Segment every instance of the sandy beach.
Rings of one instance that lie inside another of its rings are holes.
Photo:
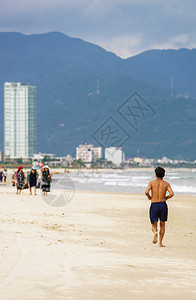
[[[5,300],[19,300],[36,299],[59,300],[80,299],[84,300],[119,299],[196,299],[196,197],[192,196],[176,196],[168,201],[169,211],[169,217],[166,227],[166,234],[164,239],[165,249],[152,244],[152,236],[148,213],[150,203],[143,194],[127,194],[92,192],[75,192],[72,201],[63,207],[53,207],[45,201],[38,190],[38,196],[30,196],[27,190],[23,191],[21,196],[16,195],[16,188],[0,185],[0,234],[1,238],[0,249],[1,256],[0,281],[0,299]]]

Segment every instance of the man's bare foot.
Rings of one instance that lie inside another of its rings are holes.
[[[167,247],[165,245],[161,244],[159,244],[159,247]]]
[[[154,233],[153,244],[156,244],[158,241],[158,233],[156,232]]]

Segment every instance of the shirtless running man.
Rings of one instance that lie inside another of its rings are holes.
[[[163,238],[165,233],[165,222],[167,221],[168,209],[166,202],[166,201],[174,196],[174,193],[169,183],[163,180],[163,178],[165,175],[165,170],[161,167],[157,167],[155,170],[156,180],[149,182],[148,186],[145,192],[146,195],[149,200],[151,200],[150,213],[150,218],[152,226],[152,230],[154,234],[153,242],[154,244],[158,242],[158,219],[160,219],[159,244],[160,247],[165,247],[162,243]],[[168,191],[170,195],[166,196],[166,194]],[[149,193],[151,190],[151,196]]]

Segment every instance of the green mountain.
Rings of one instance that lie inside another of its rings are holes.
[[[174,79],[174,89],[177,76],[181,75],[181,91],[176,88],[175,92],[187,93],[194,96],[195,85],[186,86],[187,79],[186,75],[190,77],[189,81],[194,82],[195,66],[196,61],[195,50],[168,50],[163,52],[156,50],[145,52],[135,57],[124,60],[94,44],[88,43],[80,39],[71,38],[61,33],[51,33],[27,36],[19,33],[0,33],[0,119],[2,123],[0,134],[0,148],[3,148],[3,82],[10,81],[28,83],[37,87],[37,151],[52,153],[59,155],[74,154],[76,146],[85,141],[105,147],[111,145],[122,146],[127,156],[133,156],[140,155],[148,157],[159,157],[166,156],[171,158],[195,160],[196,133],[196,101],[182,98],[174,99],[170,98],[170,88],[169,84],[171,76],[169,69],[172,63],[172,75]],[[191,64],[187,70],[179,62],[179,53],[181,62],[188,57]],[[156,68],[158,61],[160,66]]]
[[[146,51],[136,56],[131,57],[126,60],[127,68],[130,75],[134,77],[144,81],[152,86],[167,90],[171,92],[171,84],[173,87],[173,94],[181,94],[188,95],[196,100],[196,87],[195,83],[196,77],[196,49],[188,50],[190,49],[181,49],[179,50],[152,50]]]

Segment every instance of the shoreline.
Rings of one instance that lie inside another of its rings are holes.
[[[69,173],[76,172],[84,171],[91,172],[117,172],[136,171],[151,171],[155,169],[157,167],[132,167],[124,169],[119,168],[115,169],[109,168],[110,169],[100,168],[76,168],[58,167],[54,167],[52,166],[50,167],[50,164],[48,164],[51,170],[54,172],[58,171],[62,173],[64,173],[65,170],[71,172]],[[167,170],[179,170],[183,171],[190,170],[195,170],[196,172],[196,168],[192,167],[169,167],[165,166],[163,167]],[[3,166],[2,169],[6,168],[9,171],[17,171],[17,167],[13,168],[14,167],[9,167]],[[24,171],[28,171],[32,169],[29,167],[24,167]],[[23,164],[20,165],[23,166]]]
[[[81,190],[73,189],[74,193],[78,193],[85,194],[85,193],[90,194],[105,194],[122,195],[137,196],[137,195],[141,196],[145,196],[145,187],[143,192],[124,192],[106,191],[88,190]],[[4,190],[7,188],[11,190],[12,189],[13,189],[13,193],[11,192],[2,192],[5,193],[14,194],[17,188],[10,185],[0,184],[0,195],[3,188]],[[175,196],[180,197],[196,197],[196,194],[186,193],[182,193],[179,192],[175,193]],[[71,190],[64,188],[61,189],[57,188],[56,189],[51,186],[51,192],[48,194],[52,193],[55,194],[55,192],[64,191],[62,190],[69,191]],[[29,188],[25,190],[22,190],[22,193],[27,194],[29,194]],[[41,194],[40,189],[37,189],[37,193]]]

